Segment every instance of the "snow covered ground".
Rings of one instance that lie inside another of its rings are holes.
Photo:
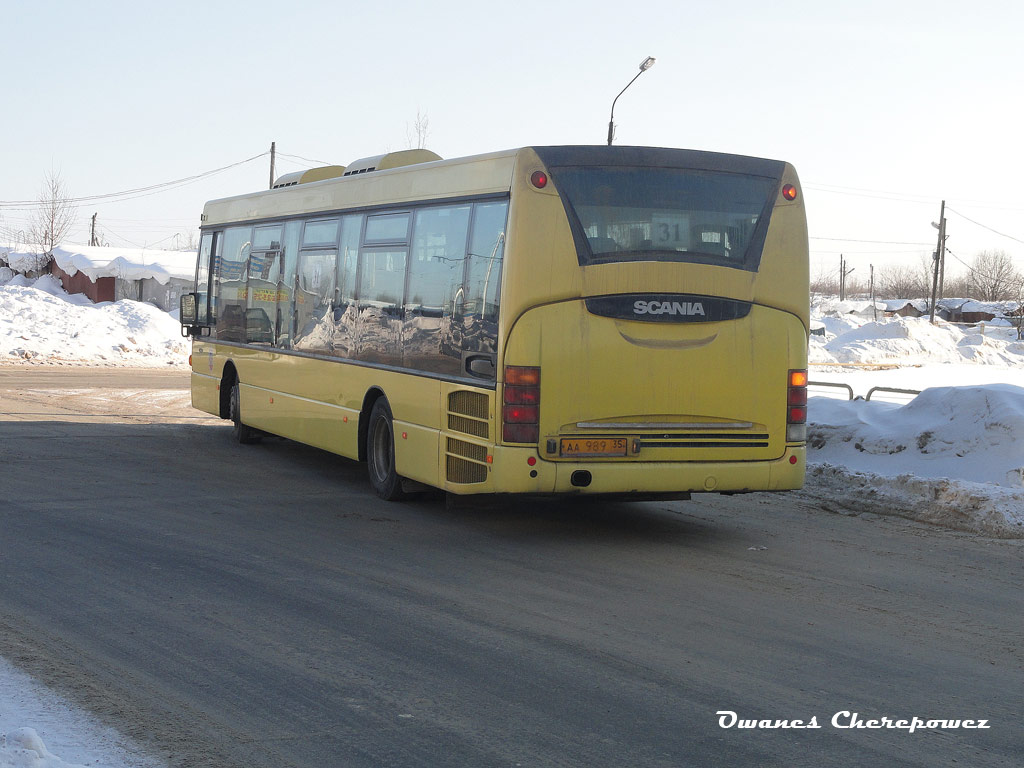
[[[117,732],[105,726],[90,715],[75,707],[0,658],[0,768],[79,768],[83,766],[104,766],[112,768],[157,768],[163,764],[147,756],[140,748]],[[24,723],[32,723],[33,727],[26,727]]]
[[[826,335],[810,337],[811,382],[845,383],[862,399],[873,386],[925,390],[918,396],[877,392],[869,399],[849,400],[845,390],[812,385],[809,403],[809,463],[807,485],[801,494],[838,513],[898,515],[984,535],[1024,537],[1024,345],[1011,327],[962,328],[942,323],[932,327],[925,319],[899,318],[877,322],[843,312],[834,302],[815,306],[813,318]],[[93,305],[81,296],[68,296],[51,276],[28,281],[0,268],[0,364],[76,365],[186,368],[189,344],[180,336],[177,318],[150,305],[132,301]],[[0,768],[77,768],[81,766],[156,766],[124,738],[67,704],[0,659]]]
[[[151,367],[186,367],[190,346],[181,335],[176,313],[167,313],[151,304],[128,300],[93,304],[81,294],[68,295],[55,277],[48,275],[31,281],[18,274],[0,287],[0,362],[25,364]]]
[[[812,324],[825,329],[825,336],[810,336],[809,467],[804,495],[814,497],[826,507],[850,514],[867,512],[898,515],[948,527],[997,536],[1024,537],[1024,342],[1007,322],[970,326],[928,322],[927,318],[892,318],[878,321],[849,312],[850,306],[830,300],[814,304]],[[917,395],[877,391],[869,399],[848,400],[848,392],[837,387],[815,386],[815,382],[848,384],[857,398],[865,398],[876,387],[922,391]]]

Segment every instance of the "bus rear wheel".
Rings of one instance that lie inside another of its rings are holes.
[[[241,422],[240,399],[240,385],[237,379],[233,383],[230,392],[230,415],[233,425],[233,436],[236,442],[243,444],[250,444],[259,443],[261,439],[261,435],[259,431],[245,425]]]
[[[393,417],[389,406],[385,398],[380,398],[373,405],[369,418],[367,434],[367,449],[366,453],[368,474],[372,486],[377,495],[384,500],[393,501],[404,499],[406,495],[402,489],[401,479],[396,472],[395,463]]]

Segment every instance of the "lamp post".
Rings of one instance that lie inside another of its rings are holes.
[[[613,101],[608,128],[608,135],[607,140],[608,146],[612,146],[614,135],[614,113],[615,105],[618,99],[639,76],[652,67],[655,63],[655,58],[648,56],[639,64],[639,71],[619,93]]]

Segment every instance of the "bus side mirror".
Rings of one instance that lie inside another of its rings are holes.
[[[198,302],[196,293],[188,293],[180,295],[179,306],[179,317],[180,321],[183,326],[192,326],[197,325],[198,319]]]

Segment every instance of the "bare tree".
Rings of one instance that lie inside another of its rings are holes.
[[[973,259],[966,279],[972,298],[991,302],[1010,299],[1017,284],[1024,279],[1008,254],[1001,250],[980,252]]]
[[[410,127],[407,123],[407,147],[410,149],[421,149],[425,148],[427,139],[429,134],[429,116],[418,108],[415,123]]]
[[[838,278],[833,269],[819,265],[815,274],[810,281],[810,290],[812,294],[829,295],[838,295],[839,291]]]
[[[879,298],[890,299],[919,299],[929,295],[929,285],[926,279],[927,275],[923,274],[920,269],[905,265],[891,265],[883,267],[879,270],[878,293]]]
[[[171,250],[182,251],[198,251],[198,243],[197,230],[190,230],[186,233],[176,233],[172,242]]]
[[[71,197],[59,173],[51,170],[47,173],[39,195],[36,209],[28,228],[28,238],[31,243],[41,249],[34,268],[25,271],[34,271],[43,269],[52,259],[52,250],[67,237],[74,223],[76,209],[71,201]]]

